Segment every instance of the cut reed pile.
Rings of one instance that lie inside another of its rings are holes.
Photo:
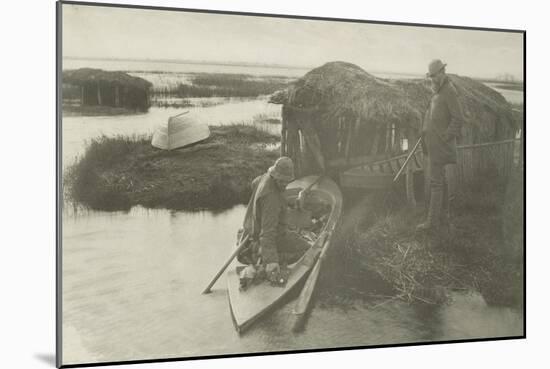
[[[401,195],[394,193],[367,197],[367,201],[362,203],[352,229],[345,238],[333,266],[348,265],[337,273],[345,278],[340,287],[351,289],[361,296],[385,296],[374,300],[395,299],[426,304],[437,304],[445,302],[450,298],[452,291],[479,291],[488,303],[516,307],[521,306],[523,295],[523,182],[521,173],[514,173],[508,183],[489,177],[479,181],[462,191],[458,197],[451,230],[443,229],[431,234],[416,233],[415,227],[421,220],[424,213],[423,209],[413,209],[402,206]]]

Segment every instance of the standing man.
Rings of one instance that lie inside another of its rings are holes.
[[[279,246],[285,234],[283,219],[286,207],[286,202],[283,193],[287,185],[294,180],[294,166],[292,160],[287,157],[280,157],[264,174],[254,179],[252,183],[252,194],[246,212],[243,227],[246,234],[250,235],[251,241],[250,246],[241,252],[239,260],[252,265],[244,271],[243,276],[249,278],[248,274],[255,274],[254,266],[260,262],[268,278],[276,280],[279,276],[280,270]]]
[[[448,187],[449,164],[456,164],[456,142],[460,134],[461,125],[464,121],[462,110],[458,101],[457,92],[445,72],[446,65],[441,60],[437,59],[429,63],[427,76],[431,81],[433,93],[429,107],[425,115],[422,130],[422,144],[424,153],[427,157],[427,166],[429,182],[429,206],[426,221],[418,225],[417,230],[422,231],[434,230],[438,228],[442,220],[449,223],[450,200],[453,194],[454,182]]]

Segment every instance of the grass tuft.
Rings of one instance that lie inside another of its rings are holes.
[[[111,137],[103,136],[90,141],[82,158],[66,170],[64,177],[66,200],[94,209],[107,210],[126,210],[135,205],[141,205],[146,207],[188,210],[201,209],[224,209],[239,203],[246,203],[250,194],[250,183],[253,178],[266,170],[279,155],[278,151],[269,149],[269,145],[278,142],[278,137],[253,126],[241,124],[211,127],[211,136],[207,140],[189,147],[170,151],[159,150],[151,146],[151,136],[137,136],[129,137],[121,136]]]

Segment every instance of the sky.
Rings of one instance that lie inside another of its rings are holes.
[[[277,18],[221,14],[198,13],[88,6],[63,4],[63,57],[79,57],[129,59],[169,59],[220,62],[237,62],[288,65],[313,68],[330,61],[347,61],[358,65],[367,71],[379,71],[413,74],[424,74],[430,61],[437,58],[447,63],[447,72],[474,77],[491,78],[508,73],[521,81],[523,73],[523,37],[522,33],[463,30],[410,26],[384,25],[377,24]]]

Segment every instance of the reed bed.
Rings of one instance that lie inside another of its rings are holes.
[[[64,178],[65,201],[77,203],[92,209],[107,210],[125,210],[137,205],[153,208],[158,207],[181,210],[210,209],[214,210],[225,209],[240,203],[246,203],[250,194],[250,183],[254,177],[264,172],[278,156],[278,151],[269,148],[278,141],[278,137],[254,126],[242,124],[234,124],[227,126],[211,126],[211,137],[205,141],[186,148],[169,151],[160,150],[151,146],[151,136],[117,136],[113,137],[103,136],[90,141],[82,158],[66,170]]]

